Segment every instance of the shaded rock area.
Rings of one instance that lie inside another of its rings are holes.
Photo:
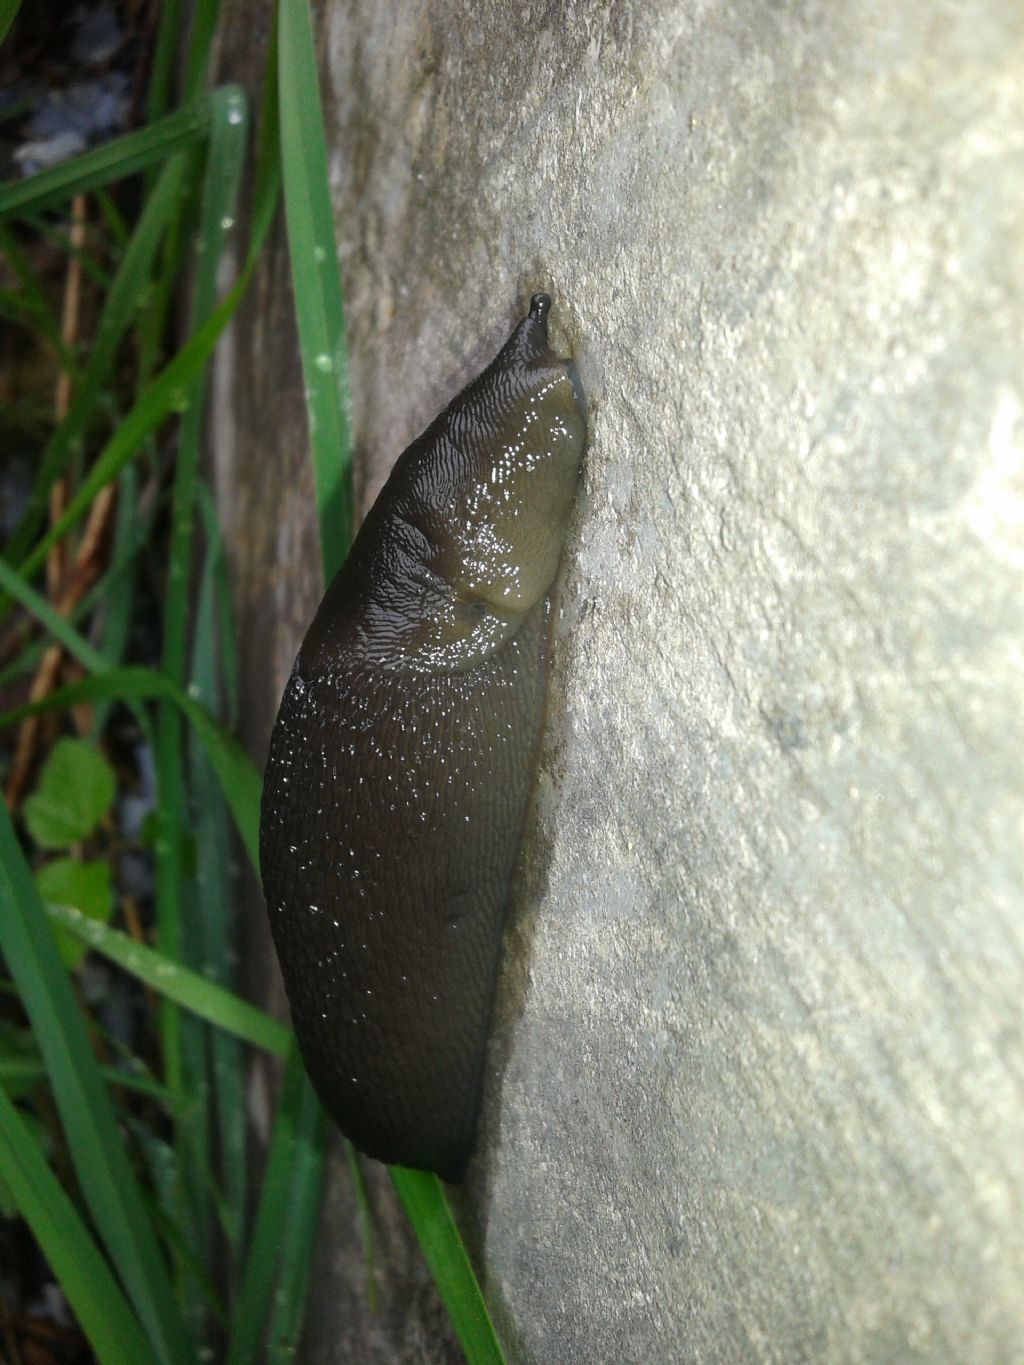
[[[339,245],[346,285],[361,508],[404,446],[494,352],[533,290],[548,289],[593,401],[593,442],[565,574],[549,732],[502,987],[480,1154],[457,1206],[513,1361],[1004,1361],[1024,1355],[1023,815],[1024,239],[1024,14],[1015,0],[956,3],[646,3],[603,6],[327,0],[319,15]],[[220,502],[233,533],[245,669],[247,742],[262,757],[277,698],[320,587],[297,355],[280,237],[219,371],[217,447]],[[306,1360],[445,1361],[456,1352],[382,1181],[373,1185],[389,1247],[379,1271],[390,1312],[367,1312],[354,1208],[339,1164],[325,1214]],[[220,70],[241,79],[263,58],[270,9],[237,0]],[[254,987],[281,1003],[266,933],[253,899]]]

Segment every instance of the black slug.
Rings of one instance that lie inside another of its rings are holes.
[[[538,758],[549,647],[549,599],[580,474],[586,436],[583,396],[572,360],[556,357],[548,341],[549,296],[539,293],[497,357],[401,455],[316,613],[294,665],[273,730],[263,792],[260,850],[264,891],[300,1047],[314,1087],[342,1131],[362,1150],[384,1161],[435,1171],[449,1181],[461,1180],[473,1146],[506,909]]]

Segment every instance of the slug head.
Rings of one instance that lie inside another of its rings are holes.
[[[530,609],[549,591],[556,574],[586,442],[585,404],[573,361],[557,356],[549,345],[547,320],[551,299],[540,293],[495,360],[401,456],[356,539],[347,562],[329,588],[302,650],[301,671],[341,659],[391,671],[418,672],[460,671],[475,666],[515,632]]]

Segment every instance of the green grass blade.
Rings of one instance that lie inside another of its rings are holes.
[[[196,913],[194,883],[184,875],[186,837],[190,822],[185,785],[182,718],[180,710],[167,700],[159,707],[156,752],[159,833],[156,846],[156,908],[162,952],[169,958],[185,963],[189,909]],[[228,231],[233,223],[247,128],[245,95],[236,87],[223,87],[214,95],[203,191],[190,331],[195,334],[212,313],[216,300],[218,270]],[[169,563],[163,623],[163,675],[180,688],[185,681],[198,458],[207,376],[203,366],[189,386],[181,423],[173,489]],[[178,1006],[165,999],[161,1012],[161,1036],[166,1080],[173,1090],[186,1084],[203,1100],[207,1094],[205,1042],[194,1027],[186,1039]],[[198,1162],[206,1131],[205,1115],[197,1113],[193,1124],[178,1126],[179,1166],[186,1186]],[[193,1238],[201,1239],[206,1209],[200,1192],[192,1209]]]
[[[108,1096],[87,1040],[87,1033],[31,873],[18,844],[5,804],[0,803],[0,932],[0,950],[15,981],[46,1065],[79,1181],[94,1220],[160,1360],[188,1365],[189,1357],[181,1321],[153,1229],[144,1216],[142,1196],[133,1175]]]
[[[22,578],[31,578],[43,564],[49,551],[84,515],[99,492],[118,475],[142,444],[166,419],[171,412],[181,410],[188,404],[187,389],[204,367],[245,293],[258,260],[262,240],[271,225],[278,184],[271,165],[265,175],[257,220],[260,235],[254,235],[245,270],[225,299],[159,376],[150,383],[99,456],[61,519],[41,540],[20,566]]]
[[[182,0],[162,0],[160,7],[160,21],[155,44],[148,94],[148,118],[151,125],[165,115],[170,103],[172,90],[180,49],[181,36],[186,22]]]
[[[230,577],[225,546],[218,520],[213,493],[206,482],[199,486],[199,502],[207,548],[203,586],[210,602],[208,623],[210,659],[216,661],[216,668],[211,662],[209,681],[196,680],[202,694],[216,699],[223,705],[219,708],[208,702],[208,709],[216,711],[230,728],[235,728],[238,716],[239,660],[232,602]]]
[[[328,582],[340,566],[351,535],[352,515],[351,480],[351,423],[340,271],[338,265],[315,52],[308,0],[280,0],[278,16],[280,124],[281,156],[290,257],[304,376],[325,577]]]
[[[223,1303],[208,1269],[210,1262],[208,1252],[204,1246],[202,1256],[196,1254],[195,1243],[186,1239],[182,1225],[161,1209],[156,1209],[155,1215],[164,1238],[173,1249],[179,1269],[179,1286],[187,1295],[190,1288],[196,1292],[205,1313],[209,1313],[220,1325],[227,1321]],[[200,1360],[213,1358],[207,1347],[199,1347],[197,1354]],[[197,1341],[202,1339],[198,1334],[205,1330],[205,1322],[196,1323]]]
[[[192,28],[184,78],[185,100],[190,100],[201,93],[207,80],[210,53],[220,7],[219,0],[200,0],[187,15],[181,0],[163,0],[149,89],[148,115],[151,121],[160,118],[168,107],[179,59],[181,35],[190,17]]]
[[[0,318],[21,327],[35,336],[43,338],[55,355],[61,368],[74,375],[77,371],[74,355],[64,343],[51,310],[40,310],[38,298],[32,293],[0,288]],[[0,249],[10,261],[10,256],[0,241]]]
[[[5,314],[27,327],[34,328],[42,335],[53,349],[63,369],[77,380],[78,368],[75,356],[64,341],[59,320],[38,280],[37,275],[21,248],[13,231],[0,223],[0,249],[21,287],[20,291],[2,290]]]
[[[148,199],[105,301],[85,372],[76,389],[69,413],[54,434],[43,454],[29,503],[5,557],[15,563],[25,554],[46,515],[50,489],[63,470],[76,444],[80,441],[113,370],[123,338],[139,308],[157,249],[179,194],[185,161],[176,156],[164,167]]]
[[[170,699],[180,708],[193,726],[210,759],[254,868],[258,869],[258,838],[261,777],[252,761],[238,743],[191,697],[157,672],[145,668],[132,667],[110,670],[58,690],[39,702],[20,706],[0,715],[0,729],[18,723],[27,716],[64,709],[81,701],[105,701],[113,699],[127,702]]]
[[[390,1169],[391,1177],[415,1231],[425,1258],[450,1315],[470,1365],[503,1365],[504,1357],[464,1246],[438,1177],[424,1172],[393,1165]]]
[[[180,1006],[244,1042],[281,1056],[287,1055],[292,1034],[286,1027],[237,995],[167,957],[163,953],[138,943],[128,935],[81,913],[73,907],[49,905],[45,909],[50,918],[137,979]]]
[[[279,1258],[280,1267],[268,1335],[267,1365],[286,1365],[294,1361],[304,1318],[314,1246],[322,1206],[328,1119],[307,1078],[301,1090],[295,1152],[290,1175],[290,1201],[282,1237]]]
[[[106,655],[100,653],[75,629],[72,623],[60,615],[47,600],[28,585],[19,575],[0,559],[0,591],[6,592],[37,618],[55,639],[90,672],[99,673],[108,671],[111,665]],[[108,574],[112,590],[114,612],[119,615],[124,601],[131,602],[131,593],[125,591],[118,581],[125,566],[116,562]],[[106,698],[98,709],[94,729],[98,733],[102,726],[103,711],[120,698]],[[136,716],[145,733],[149,728],[145,716],[138,708],[134,708]]]
[[[20,8],[21,0],[0,0],[0,45],[3,42]]]
[[[279,102],[278,89],[278,45],[277,26],[275,22],[264,75],[259,114],[259,130],[254,181],[252,221],[252,238],[248,258],[249,263],[258,257],[277,211],[280,195],[281,178]]]
[[[211,1256],[215,1214],[210,1143],[212,1134],[210,1104],[209,1063],[210,1030],[204,1020],[164,996],[161,1005],[162,1022],[170,1012],[174,1017],[173,1033],[180,1041],[180,1086],[171,1088],[191,1101],[181,1107],[173,1133],[178,1178],[165,1212],[178,1232],[172,1246],[175,1261],[176,1283],[186,1323],[193,1341],[204,1341],[208,1333],[208,1303],[201,1289],[201,1280],[189,1270],[193,1263],[208,1264]],[[181,935],[184,946],[191,947],[201,923],[195,878],[184,879],[180,908]],[[163,1049],[165,1079],[170,1086],[173,1078],[166,1063],[169,1049]],[[176,954],[172,961],[181,966],[181,958]]]
[[[234,876],[223,852],[231,843],[226,810],[206,756],[193,735],[191,746],[191,783],[195,816],[200,931],[197,936],[204,955],[202,967],[204,978],[228,989],[232,978],[235,954],[233,942]],[[247,1205],[247,1122],[245,1054],[232,1031],[217,1030],[210,1039],[210,1075],[212,1114],[224,1200],[223,1221],[233,1244],[237,1245],[243,1232]]]
[[[219,267],[228,232],[233,225],[248,124],[245,96],[238,87],[223,87],[214,96],[192,309],[191,332],[196,335],[214,312]],[[182,684],[185,678],[188,612],[190,599],[189,570],[192,554],[199,444],[207,379],[205,367],[197,372],[189,391],[187,409],[183,412],[173,494],[171,556],[164,624],[164,671],[175,683]]]
[[[259,1358],[259,1348],[278,1281],[282,1244],[296,1204],[305,1205],[322,1186],[324,1159],[324,1124],[297,1051],[293,1046],[285,1073],[242,1286],[230,1332],[227,1365],[248,1365]]]
[[[138,343],[138,388],[148,382],[163,360],[172,344],[172,312],[187,265],[187,255],[198,212],[198,199],[206,148],[204,143],[198,143],[180,155],[184,165],[180,191],[170,214],[160,248],[157,265],[151,274],[136,328]]]
[[[194,145],[207,135],[210,112],[209,99],[203,99],[139,130],[112,141],[96,149],[25,179],[0,185],[0,220],[37,213],[66,201],[75,195],[126,177],[138,171],[165,161],[175,153]]]
[[[89,670],[94,672],[103,670],[106,666],[106,660],[50,603],[47,599],[30,587],[11,566],[0,559],[0,589],[9,594],[39,620],[52,636]]]
[[[220,0],[197,0],[191,7],[191,35],[186,70],[184,76],[184,97],[187,102],[201,94],[207,82],[209,70],[209,61],[220,8]]]
[[[187,800],[182,714],[169,700],[159,707],[156,752],[160,836],[157,843],[157,919],[162,953],[185,966],[203,968],[206,918],[223,914],[229,901],[212,904],[196,876],[185,873],[185,831],[192,827],[201,848],[214,831],[194,825],[194,817],[205,808]],[[178,1125],[175,1136],[181,1178],[180,1205],[191,1247],[207,1249],[212,1228],[209,1183],[197,1179],[197,1172],[210,1169],[214,1158],[208,1147],[213,1135],[212,1039],[208,1031],[165,996],[161,1012],[161,1028],[167,1083],[184,1086],[197,1100],[186,1121]],[[219,268],[237,210],[237,198],[249,124],[245,96],[239,87],[228,86],[215,91],[205,163],[192,294],[190,329],[195,334],[216,306]],[[163,623],[163,676],[181,688],[186,682],[189,614],[193,597],[191,581],[200,441],[207,385],[206,366],[191,385],[187,407],[181,418],[173,491],[169,566]],[[189,80],[204,79],[219,0],[202,0],[194,7]],[[200,1330],[205,1305],[192,1294],[188,1297],[190,1318]]]
[[[111,234],[115,255],[122,253],[127,247],[130,237],[130,229],[123,213],[108,190],[98,187],[94,196],[103,220]]]
[[[113,1066],[100,1066],[100,1074],[109,1087],[130,1090],[156,1100],[169,1112],[174,1112],[177,1101],[165,1087],[146,1073],[123,1070]],[[41,1059],[30,1057],[0,1059],[0,1088],[7,1089],[11,1086],[27,1087],[48,1082],[48,1075]]]
[[[110,269],[101,265],[94,253],[95,247],[87,242],[81,246],[73,240],[68,222],[66,217],[50,219],[47,215],[33,214],[24,214],[23,223],[37,236],[47,241],[62,255],[79,263],[85,276],[103,293],[109,289],[112,277]],[[113,254],[113,265],[117,263],[125,248]],[[1,224],[8,233],[12,230],[5,225]]]
[[[371,1312],[375,1312],[377,1299],[375,1240],[372,1209],[365,1176],[358,1152],[351,1142],[346,1139],[347,1157],[357,1203],[364,1250],[364,1259],[367,1281],[367,1302]]]
[[[196,937],[203,951],[203,974],[227,988],[235,977],[235,869],[223,851],[230,847],[229,816],[209,761],[193,731],[189,738],[190,787],[196,838],[200,926]],[[211,1089],[223,1194],[222,1220],[233,1246],[238,1246],[244,1229],[247,1201],[246,1119],[244,1053],[238,1041],[219,1029],[211,1037]],[[223,666],[225,655],[233,659],[233,627],[226,598],[226,575],[220,532],[208,489],[200,487],[200,502],[206,534],[206,550],[197,605],[190,694],[213,714],[223,713],[220,673],[225,672],[225,691],[233,695],[233,678]]]
[[[138,491],[138,473],[134,465],[127,465],[119,477],[114,536],[110,566],[97,588],[97,599],[103,602],[99,651],[103,661],[103,668],[86,667],[92,672],[120,666],[129,647],[136,599],[135,557],[140,544],[147,520],[140,506]],[[105,728],[113,703],[108,702],[96,707],[92,728],[93,736],[98,739]]]
[[[142,1362],[151,1359],[151,1345],[106,1262],[11,1101],[0,1088],[0,1168],[9,1191],[55,1273],[82,1328],[101,1362]]]

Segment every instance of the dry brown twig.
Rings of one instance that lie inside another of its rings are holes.
[[[116,500],[116,485],[110,485],[93,500],[83,533],[72,556],[66,539],[53,546],[47,559],[46,574],[48,595],[62,616],[69,617],[101,573]],[[79,323],[82,273],[78,253],[84,245],[86,232],[86,196],[78,194],[72,202],[71,240],[76,252],[69,258],[62,313],[62,339],[70,350],[76,344]],[[42,729],[43,716],[28,716],[19,728],[5,794],[12,812],[20,803],[32,771]],[[64,663],[64,649],[55,643],[45,651],[30,688],[28,700],[33,703],[45,699],[59,683]],[[70,496],[69,476],[65,474],[55,483],[50,496],[50,521],[55,526],[66,509]],[[54,401],[56,424],[66,419],[71,400],[71,379],[63,367],[58,376]]]

